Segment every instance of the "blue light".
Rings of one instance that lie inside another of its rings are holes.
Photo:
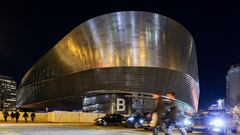
[[[145,120],[141,119],[138,121],[142,124],[145,122],[143,121]]]
[[[220,132],[220,129],[218,128],[213,128],[213,131],[216,132]]]
[[[190,120],[186,119],[184,119],[183,123],[185,123],[183,124],[187,126],[192,124],[192,122]]]
[[[133,121],[134,119],[134,117],[130,117],[129,116],[128,121]]]

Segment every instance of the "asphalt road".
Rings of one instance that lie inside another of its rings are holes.
[[[22,123],[17,123],[19,124],[13,123],[14,124],[9,123],[5,124],[6,123],[2,123],[1,125],[0,123],[0,135],[152,135],[151,131],[146,131],[142,129],[125,128],[123,127],[113,126],[105,127],[88,125],[72,124],[68,124],[38,123],[26,123],[28,124]],[[178,135],[180,134],[176,132],[173,134]],[[192,133],[191,135],[198,134],[196,133]],[[163,133],[158,134],[163,135]]]

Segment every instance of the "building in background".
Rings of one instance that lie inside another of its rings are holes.
[[[232,65],[228,72],[226,76],[226,98],[227,108],[230,109],[235,107],[236,106],[240,107],[240,64],[234,64],[236,65]]]
[[[14,110],[16,105],[16,81],[14,81],[11,77],[5,76],[0,75],[0,104],[1,110],[5,109],[8,110]]]
[[[17,107],[41,109],[48,108],[52,110],[58,109],[63,110],[73,110],[80,109],[87,112],[108,112],[129,113],[137,111],[148,111],[154,108],[154,103],[153,94],[159,94],[164,95],[169,91],[174,91],[182,109],[192,112],[197,111],[200,90],[199,85],[196,50],[194,41],[190,33],[179,23],[169,18],[155,13],[128,11],[107,14],[91,19],[83,23],[74,29],[60,41],[35,64],[28,71],[22,79],[17,92]]]

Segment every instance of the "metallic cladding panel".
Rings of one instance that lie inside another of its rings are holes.
[[[112,68],[107,68],[93,69],[72,74],[48,80],[21,88],[20,90],[24,96],[18,98],[18,103],[25,107],[32,108],[42,106],[40,102],[44,101],[46,102],[41,103],[50,106],[47,102],[52,102],[55,100],[59,102],[57,98],[67,99],[69,98],[78,100],[80,103],[81,99],[81,95],[90,91],[101,90],[110,90],[108,91],[116,90],[137,92],[152,93],[159,93],[165,95],[168,90],[171,90],[175,92],[178,99],[195,107],[194,101],[197,97],[196,88],[196,82],[193,78],[188,75],[184,73],[172,70],[164,69],[160,68],[128,67],[114,67]],[[80,105],[75,103],[78,106]],[[73,105],[74,103],[70,103]]]
[[[158,68],[179,72],[185,74],[183,75],[194,80],[194,89],[179,91],[181,93],[190,93],[190,95],[196,95],[192,100],[193,96],[187,97],[186,102],[192,105],[194,104],[193,108],[197,109],[199,92],[198,78],[197,61],[195,46],[193,39],[189,32],[181,25],[173,20],[157,14],[145,12],[126,11],[128,12],[118,12],[104,15],[88,20],[77,27],[68,34],[33,66],[25,75],[22,79],[18,93],[19,105],[26,104],[22,101],[25,95],[23,95],[25,88],[35,84],[51,81],[60,77],[84,71],[83,74],[87,74],[92,69],[119,67],[141,67]],[[73,90],[81,93],[87,90],[94,90],[101,89],[92,82],[87,79],[92,77],[90,73],[89,76],[85,78],[76,78],[85,85],[78,86]],[[121,75],[122,71],[118,73],[109,74],[112,82],[108,87],[112,89],[117,87],[127,89],[125,84],[119,84],[115,75],[117,74]],[[55,97],[74,94],[72,90],[66,90],[72,86],[71,82],[70,84],[66,84],[65,89],[57,93]],[[162,76],[161,80],[169,85],[163,85],[170,87],[176,83],[172,84],[171,85],[167,78],[175,78],[175,76],[170,76],[166,73],[161,72],[163,76]],[[159,89],[158,86],[145,86],[137,81],[134,84],[136,89],[143,88]],[[57,81],[55,85],[52,84],[45,93],[51,94],[61,82]],[[42,99],[44,93],[34,95],[36,101]],[[146,75],[146,82],[154,78],[150,75]],[[87,89],[87,83],[91,84],[95,89]],[[95,77],[100,80],[105,71],[103,71],[103,74]],[[133,78],[131,76],[125,78],[126,80]],[[44,89],[39,90],[43,93]],[[186,85],[181,83],[177,85]],[[77,89],[77,87],[81,87],[81,89]],[[143,72],[146,70],[142,68]],[[75,81],[72,77],[72,81]],[[191,81],[187,83],[193,83]],[[30,100],[26,101],[30,103]],[[107,82],[102,82],[103,84]]]

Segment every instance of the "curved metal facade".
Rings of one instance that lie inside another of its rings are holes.
[[[142,12],[129,11],[125,12],[119,12],[107,14],[88,20],[77,27],[68,34],[59,42],[46,54],[26,73],[21,82],[20,87],[17,93],[17,107],[41,107],[61,104],[62,99],[73,101],[72,105],[80,102],[78,98],[85,93],[89,91],[108,90],[139,91],[165,94],[168,89],[175,91],[178,99],[189,104],[196,110],[198,105],[199,89],[198,77],[197,60],[194,41],[189,32],[181,25],[173,20],[161,15],[147,12]]]

